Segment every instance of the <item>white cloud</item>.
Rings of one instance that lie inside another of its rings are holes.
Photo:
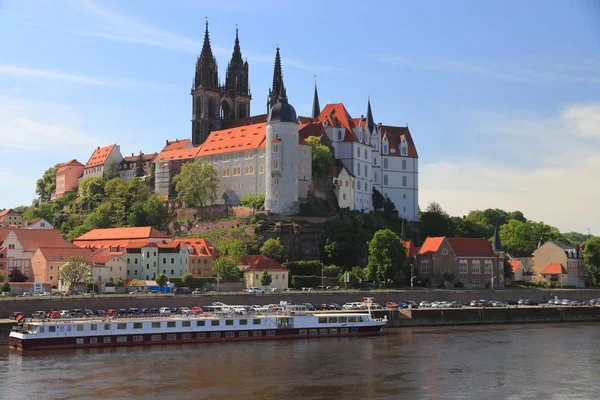
[[[472,209],[497,208],[521,211],[530,219],[543,221],[564,231],[574,230],[585,233],[587,228],[600,234],[600,219],[598,209],[600,202],[600,187],[597,183],[600,170],[600,159],[597,155],[600,150],[597,119],[600,104],[571,105],[548,117],[536,117],[524,118],[520,115],[505,115],[503,120],[496,114],[493,119],[481,121],[481,126],[502,126],[495,133],[506,132],[500,137],[503,144],[501,154],[488,154],[489,158],[463,154],[459,158],[420,165],[420,203],[423,210],[430,201],[437,201],[452,215],[465,215]],[[514,157],[514,149],[520,149],[518,156]]]

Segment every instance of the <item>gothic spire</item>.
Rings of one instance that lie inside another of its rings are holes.
[[[311,117],[314,118],[318,118],[318,117],[320,113],[320,107],[317,89],[316,75],[315,77],[315,85],[313,102],[312,109],[312,113]]]
[[[501,243],[498,226],[496,223],[494,233],[494,238],[492,248],[495,253],[502,252],[503,248]]]
[[[374,128],[375,130],[375,125],[370,102],[370,96],[368,100],[367,118],[366,123],[369,133],[373,134]]]
[[[205,59],[208,58],[209,60],[213,60],[213,56],[210,44],[208,25],[208,21],[206,18],[205,27],[205,32],[203,46],[200,57]]]
[[[274,66],[273,79],[273,83],[269,93],[268,110],[275,105],[280,98],[282,93],[283,79],[281,64],[280,52],[278,51],[281,49],[277,46],[276,51]]]
[[[238,36],[239,30],[237,24],[236,27],[236,34],[234,48],[232,56],[230,63],[230,65],[234,65],[239,66],[243,65],[243,61],[239,43],[239,34]]]

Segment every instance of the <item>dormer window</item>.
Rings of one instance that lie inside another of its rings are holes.
[[[342,140],[343,137],[342,132],[340,129],[338,132],[338,140]]]
[[[401,154],[402,156],[406,156],[407,154],[407,147],[403,145],[401,148]]]
[[[386,154],[388,153],[388,147],[387,143],[384,143],[383,146],[383,153]]]

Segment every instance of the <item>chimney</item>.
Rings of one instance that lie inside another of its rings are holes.
[[[98,146],[97,149],[98,151],[100,148],[100,146]]]
[[[134,153],[132,151],[131,156],[134,157]]]
[[[166,141],[166,145],[170,144],[169,143],[168,138]]]

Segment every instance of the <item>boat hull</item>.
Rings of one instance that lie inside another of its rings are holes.
[[[291,339],[305,339],[379,335],[383,329],[383,325],[369,325],[345,330],[339,329],[299,329],[295,328],[272,330],[228,331],[207,332],[203,331],[165,334],[139,334],[101,335],[81,338],[73,337],[39,338],[29,338],[9,337],[9,348],[26,351],[31,350],[43,350],[77,348],[96,348],[158,345],[171,344],[245,341]]]

